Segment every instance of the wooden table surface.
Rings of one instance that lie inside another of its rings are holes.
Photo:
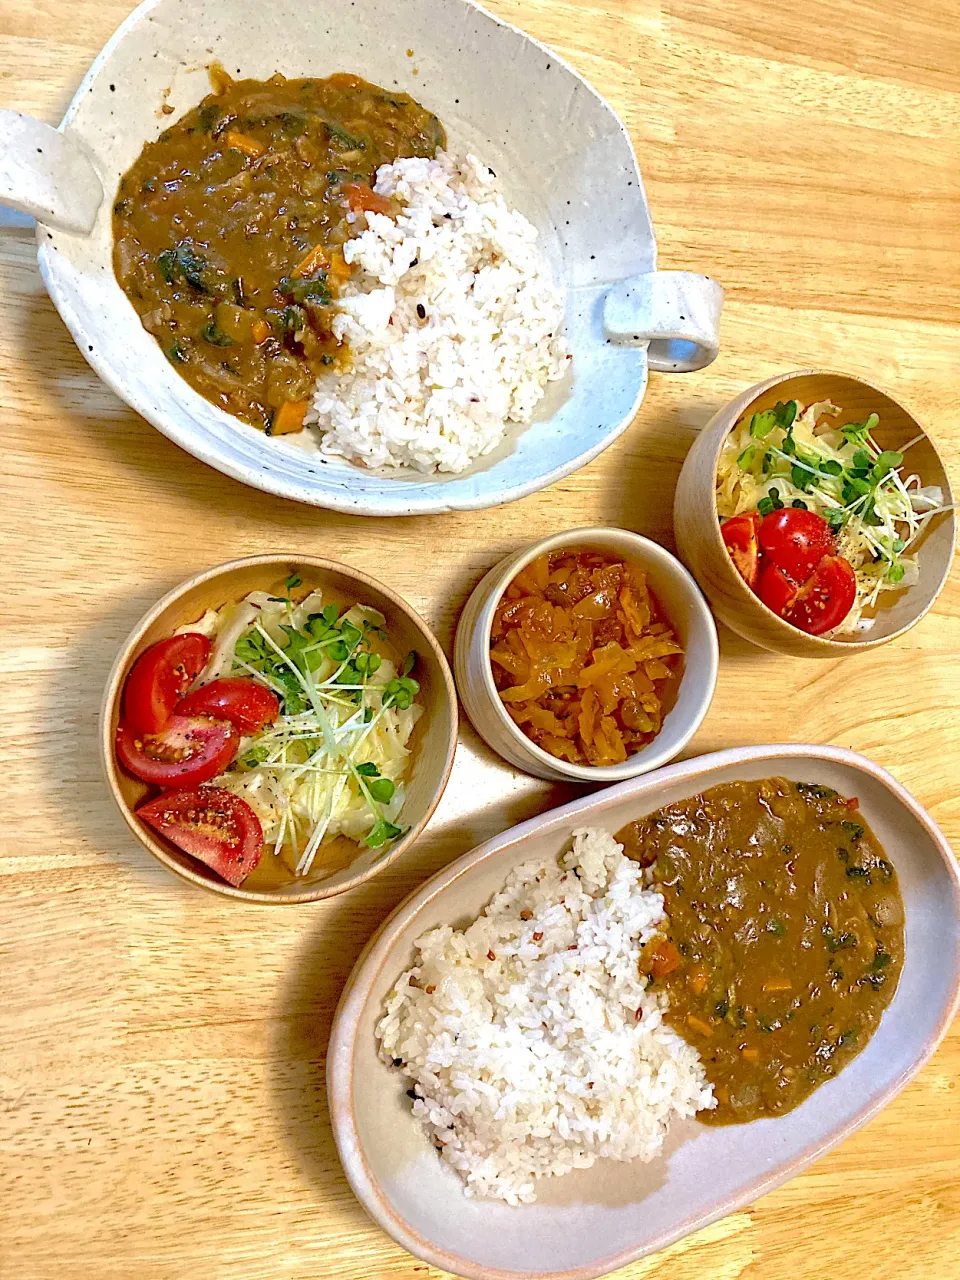
[[[697,429],[736,391],[775,372],[820,363],[873,377],[902,398],[935,434],[960,482],[960,39],[953,0],[615,0],[493,0],[493,9],[559,49],[624,116],[641,158],[664,266],[708,271],[728,288],[721,356],[709,370],[685,377],[654,376],[637,422],[610,450],[575,476],[504,510],[379,522],[325,513],[249,490],[185,455],[114,398],[85,364],[40,285],[31,230],[10,218],[0,228],[0,388],[3,644],[0,954],[0,1275],[16,1280],[251,1280],[435,1276],[369,1223],[343,1177],[329,1128],[323,1084],[325,1042],[340,989],[363,943],[390,909],[427,875],[482,840],[573,794],[511,773],[465,729],[450,787],[424,840],[378,879],[329,903],[284,910],[246,907],[194,890],[157,867],[128,835],[102,783],[94,737],[100,694],[116,648],[143,610],[184,576],[241,553],[279,548],[339,556],[403,591],[449,646],[460,606],[485,570],[506,552],[556,529],[590,523],[623,525],[671,544],[670,501],[680,463]],[[960,1039],[956,1029],[917,1080],[871,1124],[782,1190],[619,1275],[674,1280],[942,1280],[960,1275]],[[956,573],[933,614],[898,644],[846,662],[780,661],[723,632],[718,696],[689,753],[760,741],[837,743],[867,753],[913,790],[960,849],[959,585]],[[57,122],[93,56],[129,10],[129,0],[1,0],[0,103]]]

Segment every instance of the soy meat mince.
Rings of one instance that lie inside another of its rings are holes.
[[[538,557],[515,577],[497,606],[491,632],[491,659],[495,682],[507,712],[530,739],[552,755],[579,764],[601,766],[619,763],[654,739],[674,701],[682,670],[682,649],[640,569],[599,552],[566,550]]]
[[[212,69],[215,91],[146,147],[120,183],[113,214],[115,272],[120,285],[179,373],[204,397],[243,420],[276,435],[301,430],[316,376],[347,357],[331,331],[332,302],[352,270],[344,263],[342,244],[364,227],[365,212],[392,212],[392,205],[371,190],[377,168],[401,157],[433,156],[446,140],[440,121],[403,92],[384,90],[348,73],[317,79],[232,80],[221,68]]]
[[[904,911],[895,870],[852,799],[848,801],[828,787],[773,778],[757,782],[730,782],[663,808],[625,827],[618,835],[627,855],[647,866],[664,897],[668,923],[664,936],[647,943],[640,966],[669,998],[668,1022],[698,1049],[719,1105],[698,1117],[706,1124],[741,1122],[788,1112],[854,1058],[867,1045],[895,992],[904,956]]]

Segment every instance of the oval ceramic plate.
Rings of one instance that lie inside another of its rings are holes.
[[[246,484],[315,505],[376,516],[477,509],[520,498],[575,470],[602,451],[629,425],[643,397],[649,367],[677,371],[699,368],[715,357],[722,289],[706,277],[656,271],[656,241],[630,137],[612,109],[579,75],[546,48],[466,0],[326,0],[316,5],[294,0],[147,0],[122,25],[95,61],[68,110],[59,134],[12,112],[0,113],[0,198],[38,215],[39,263],[46,287],[85,357],[118,395],[185,450]],[[447,128],[450,149],[475,153],[496,170],[508,200],[536,223],[551,270],[567,291],[566,327],[574,371],[550,387],[533,425],[512,428],[497,449],[457,476],[424,476],[410,469],[372,470],[320,455],[312,432],[270,440],[200,397],[178,374],[143,327],[113,275],[111,210],[119,180],[145,144],[211,91],[206,68],[216,58],[236,77],[321,76],[349,70],[385,87],[398,86],[437,113]],[[98,178],[105,196],[97,214]]]
[[[384,1229],[411,1252],[437,1267],[479,1280],[590,1280],[644,1256],[749,1203],[797,1173],[876,1114],[909,1081],[933,1052],[957,1007],[960,982],[960,876],[948,844],[929,816],[889,774],[856,753],[829,747],[785,745],[730,750],[694,759],[621,784],[524,823],[452,863],[403,903],[364,952],[346,987],[332,1028],[327,1069],[329,1103],[336,1140],[349,1180],[364,1207]],[[869,1046],[837,1077],[784,1117],[715,1129],[690,1121],[672,1127],[663,1156],[649,1164],[600,1161],[592,1169],[541,1182],[538,1203],[517,1207],[463,1196],[462,1183],[439,1159],[411,1110],[403,1077],[378,1060],[374,1030],[385,994],[413,959],[413,939],[441,922],[461,925],[478,914],[518,861],[555,856],[568,846],[573,829],[589,823],[614,832],[630,819],[724,781],[779,775],[798,781],[818,781],[859,799],[864,815],[896,865],[906,910],[906,958],[897,992]]]

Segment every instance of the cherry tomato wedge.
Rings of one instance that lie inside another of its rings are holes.
[[[766,562],[761,570],[756,590],[761,601],[777,615],[783,617],[799,592],[799,586],[775,564]]]
[[[761,553],[797,583],[805,582],[823,557],[836,555],[836,543],[834,535],[825,519],[815,512],[799,508],[785,507],[764,517],[760,524],[758,539]]]
[[[185,790],[165,794],[139,808],[136,813],[140,819],[180,848],[208,866],[234,887],[238,887],[259,863],[263,847],[262,827],[256,813],[243,799],[226,790],[204,786],[197,790]]]
[[[756,590],[759,568],[758,533],[761,526],[761,518],[757,512],[749,512],[735,516],[723,522],[721,526],[721,535],[730,557],[741,576],[751,589]]]
[[[394,212],[394,208],[388,199],[373,191],[371,187],[362,183],[348,183],[341,188],[342,194],[349,208],[353,211],[373,212],[389,215]]]
[[[240,739],[234,727],[227,721],[195,716],[190,717],[174,714],[164,729],[158,734],[139,734],[128,722],[121,722],[117,731],[116,750],[119,761],[127,771],[144,781],[163,788],[194,787],[220,774],[236,756]]]
[[[125,718],[136,732],[144,734],[158,733],[169,720],[177,703],[206,664],[211,648],[210,640],[201,634],[192,632],[173,636],[155,643],[139,655],[126,680],[123,693]]]
[[[850,611],[856,598],[856,577],[852,566],[845,558],[836,555],[823,557],[802,587],[784,615],[789,622],[811,635],[820,635],[838,626]]]
[[[177,715],[188,716],[203,715],[229,721],[242,736],[256,733],[275,720],[280,712],[279,700],[273,692],[255,680],[243,677],[225,677],[201,686],[182,699],[176,708]]]

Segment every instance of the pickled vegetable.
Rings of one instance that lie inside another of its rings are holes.
[[[603,766],[621,763],[656,737],[674,700],[682,671],[682,648],[640,569],[597,551],[561,551],[538,557],[511,582],[497,606],[491,632],[491,659],[495,682],[506,710],[527,737],[553,756],[581,765]]]

